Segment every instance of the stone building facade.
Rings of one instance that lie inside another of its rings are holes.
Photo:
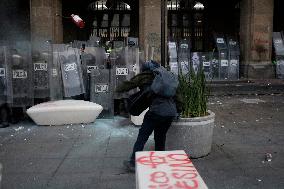
[[[272,39],[274,10],[275,0],[231,0],[231,4],[239,9],[239,16],[236,20],[238,21],[239,27],[238,35],[240,40],[241,58],[241,65],[242,75],[247,78],[274,78],[275,76],[273,65],[271,64],[272,56]],[[86,17],[88,16],[82,8],[95,1],[93,0],[78,1],[72,0],[23,0],[28,2],[29,12],[28,18],[30,22],[30,38],[35,49],[42,41],[51,40],[55,43],[64,43],[64,38],[70,34],[70,30],[66,29],[64,22],[64,14],[69,14],[70,10],[75,10],[74,12]],[[141,48],[145,49],[147,45],[154,46],[155,50],[154,59],[165,63],[167,37],[167,6],[169,1],[161,0],[124,0],[123,2],[136,6],[137,16],[131,15],[131,19],[136,19],[134,28],[139,28],[137,34]],[[199,0],[206,6],[212,7],[215,4],[209,0]],[[212,20],[207,21],[213,26]],[[196,3],[195,1],[189,0],[188,2]],[[228,11],[224,13],[228,15]],[[77,31],[82,33],[84,31]],[[223,15],[225,18],[227,15]]]

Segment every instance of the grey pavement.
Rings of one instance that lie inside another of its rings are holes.
[[[0,129],[0,162],[3,166],[2,179],[2,189],[110,189],[135,189],[135,174],[129,173],[122,167],[122,161],[129,157],[138,132],[139,127],[133,126],[128,118],[116,117],[112,119],[97,119],[94,124],[82,125],[49,126],[51,127],[37,126],[31,122],[27,121]],[[277,95],[254,95],[212,96],[209,101],[209,109],[216,113],[212,151],[208,156],[192,160],[195,166],[210,189],[284,189],[284,164],[283,160],[284,154],[284,95]],[[152,150],[154,144],[152,136],[146,145],[145,150]],[[273,154],[271,163],[265,160],[265,153]]]

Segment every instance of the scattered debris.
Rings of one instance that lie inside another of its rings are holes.
[[[217,101],[217,104],[222,105],[223,103],[219,101]]]
[[[14,129],[15,131],[19,131],[25,128],[22,126],[19,127]]]
[[[272,154],[268,153],[266,153],[265,158],[265,159],[267,162],[271,162],[272,160]]]

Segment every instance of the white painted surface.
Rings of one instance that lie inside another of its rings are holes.
[[[187,155],[183,150],[179,150],[175,151],[145,151],[136,153],[136,189],[163,189],[161,188],[170,189],[190,188],[203,189],[208,189],[208,188],[196,169]]]
[[[80,100],[60,100],[58,101],[52,101],[39,104],[32,107],[27,110],[27,113],[33,120],[37,125],[59,125],[72,124],[89,123],[94,122],[103,109],[101,105],[94,103],[86,101]]]
[[[134,123],[132,124],[138,125],[142,125],[144,118],[144,117],[146,113],[149,109],[148,107],[147,109],[142,112],[139,116],[135,116],[131,115],[131,121]]]

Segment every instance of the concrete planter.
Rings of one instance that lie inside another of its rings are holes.
[[[214,112],[208,111],[209,115],[208,116],[192,118],[181,118],[173,122],[167,134],[166,146],[167,150],[184,150],[192,158],[197,158],[205,156],[209,154],[211,150],[212,141],[215,116]]]

